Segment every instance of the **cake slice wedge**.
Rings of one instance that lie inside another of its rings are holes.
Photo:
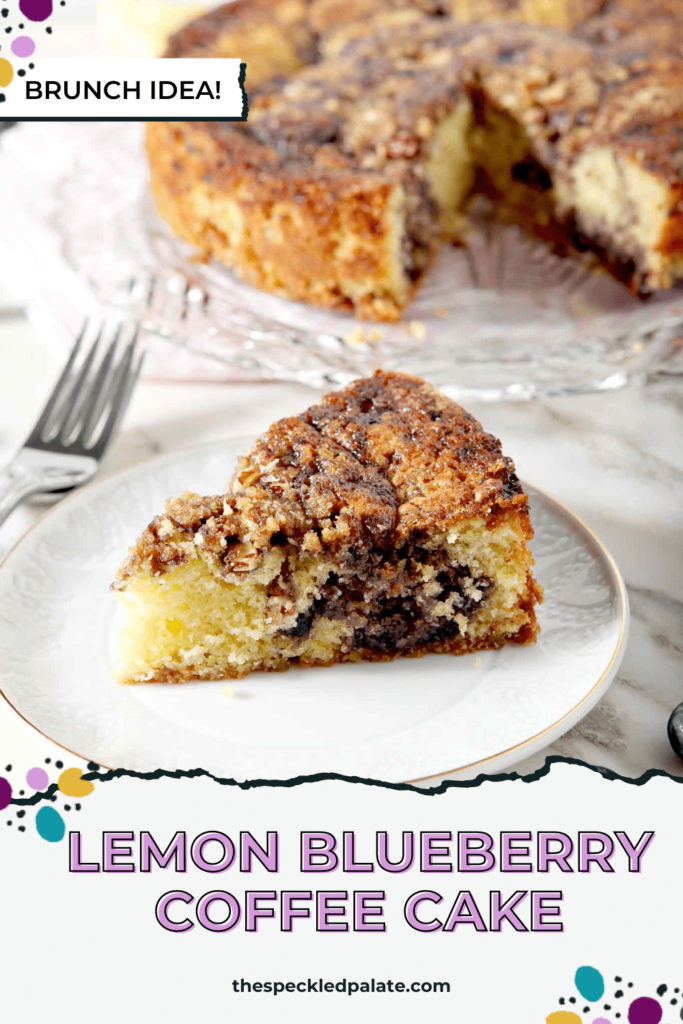
[[[423,380],[403,374],[381,371],[332,394],[299,416],[283,419],[271,426],[240,461],[225,494],[204,497],[189,492],[169,501],[131,550],[113,585],[128,611],[122,634],[117,678],[123,683],[180,682],[243,676],[253,671],[421,655],[431,652],[456,654],[535,640],[538,629],[534,610],[542,594],[532,575],[528,502],[510,459],[502,455],[501,444],[465,411]]]

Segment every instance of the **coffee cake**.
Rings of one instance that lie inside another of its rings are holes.
[[[242,676],[252,671],[423,655],[430,652],[455,654],[536,640],[535,604],[541,599],[527,542],[532,536],[527,500],[510,459],[502,455],[501,444],[470,415],[427,383],[409,375],[377,371],[373,377],[357,381],[298,416],[275,422],[240,461],[225,494],[205,497],[190,492],[168,502],[164,513],[154,519],[129,554],[113,585],[128,610],[117,677],[124,683],[184,681]]]
[[[177,123],[149,125],[147,139],[153,189],[160,211],[178,235],[237,271],[247,281],[272,293],[322,306],[353,309],[361,318],[396,320],[442,241],[467,242],[467,210],[473,196],[484,191],[494,200],[500,215],[547,240],[559,252],[588,252],[641,296],[669,287],[683,277],[683,59],[679,31],[683,24],[678,0],[568,0],[564,3],[541,0],[347,0],[238,0],[193,22],[170,40],[168,56],[239,56],[246,61],[250,110],[247,124]]]

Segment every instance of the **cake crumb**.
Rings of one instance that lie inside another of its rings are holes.
[[[354,346],[360,346],[366,343],[365,331],[362,326],[358,325],[346,334],[343,339],[346,344]]]
[[[409,322],[407,329],[408,332],[417,339],[422,341],[426,339],[427,335],[426,327],[423,321],[414,320]]]
[[[235,698],[236,694],[234,687],[230,684],[226,684],[222,689],[222,694],[226,697],[231,699]]]
[[[382,332],[380,328],[375,327],[370,330],[368,334],[368,340],[371,342],[378,342],[382,340],[383,336]]]
[[[161,520],[158,529],[158,535],[160,539],[165,539],[169,537],[174,533],[175,527],[171,520],[167,516]]]
[[[480,655],[478,655],[475,662],[475,669],[479,671],[482,667],[482,659]]]

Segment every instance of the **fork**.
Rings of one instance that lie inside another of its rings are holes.
[[[104,324],[100,324],[95,340],[77,367],[78,360],[88,327],[86,319],[64,369],[26,442],[8,466],[0,470],[0,527],[19,503],[32,496],[50,493],[56,498],[84,484],[92,478],[123,417],[141,370],[144,353],[135,362],[135,348],[139,329],[138,325],[120,357],[116,358],[123,327],[119,324],[99,363],[97,359],[104,332]]]

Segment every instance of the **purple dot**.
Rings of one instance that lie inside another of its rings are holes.
[[[628,1019],[631,1024],[659,1024],[663,1015],[663,1011],[659,1002],[649,997],[642,997],[635,1000],[630,1004],[628,1012]]]
[[[611,1022],[607,1019],[602,1017],[593,1021],[592,1024],[611,1024]]]
[[[26,780],[28,784],[32,789],[37,791],[46,789],[49,783],[49,776],[42,768],[36,767],[29,770],[26,776]]]
[[[0,777],[0,810],[5,809],[10,803],[12,792],[12,788],[8,780],[4,777]]]
[[[28,20],[35,21],[44,21],[52,14],[53,6],[53,0],[20,0],[19,7],[20,11]]]
[[[30,57],[35,51],[35,43],[31,37],[24,35],[16,37],[12,42],[11,49],[14,55],[23,58]]]

